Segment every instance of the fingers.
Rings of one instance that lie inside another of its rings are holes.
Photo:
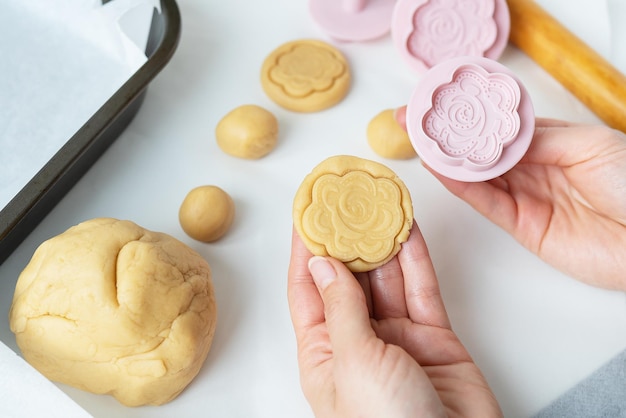
[[[430,170],[433,175],[453,194],[463,200],[471,206],[478,212],[506,231],[510,232],[514,230],[516,224],[517,214],[516,203],[514,199],[511,195],[510,185],[505,176],[484,182],[463,182],[450,179]]]
[[[394,116],[399,125],[405,130],[407,130],[406,121],[406,106],[401,106],[403,107],[397,108],[394,112]]]
[[[361,272],[354,275],[362,288],[365,295],[366,302],[368,310],[370,317],[374,317],[374,312],[373,308],[371,287],[370,283],[369,274],[366,272]]]
[[[624,139],[616,131],[604,126],[580,125],[568,124],[560,125],[551,121],[537,125],[532,142],[521,163],[526,163],[569,167],[595,158],[609,152],[612,147],[623,148]]]
[[[537,117],[535,120],[535,127],[567,127],[580,125],[572,122],[557,119],[547,118],[543,118]]]
[[[594,159],[603,154],[616,141],[606,140],[614,133],[602,126],[582,125],[560,120],[538,118],[533,139],[529,148],[522,160],[508,172],[497,178],[484,182],[460,182],[448,178],[429,170],[449,191],[469,204],[478,212],[509,233],[514,234],[519,227],[519,213],[520,201],[537,182],[550,180],[543,174],[543,166],[556,166],[565,168]]]
[[[380,267],[373,270],[368,274],[371,297],[372,313],[374,319],[396,318],[408,317],[408,311],[405,296],[403,272],[397,257],[394,257],[391,261]]]
[[[309,269],[323,299],[326,324],[334,356],[338,357],[347,356],[354,352],[354,347],[362,346],[369,340],[375,337],[371,324],[363,290],[351,272],[340,262],[334,259],[316,256],[309,259]]]
[[[418,226],[414,223],[408,241],[402,244],[402,248],[397,257],[385,265],[369,273],[374,315],[374,319],[403,318],[409,318],[415,323],[431,325],[439,327],[449,328],[450,324],[440,292],[436,274],[424,239]]]
[[[535,134],[529,149],[521,163],[528,162],[544,164],[569,165],[581,162],[580,158],[591,154],[591,156],[597,155],[598,149],[602,149],[603,144],[596,144],[598,138],[602,139],[610,129],[603,126],[586,125],[557,119],[537,117],[535,121]],[[406,106],[401,106],[395,110],[394,116],[399,124],[406,130]],[[460,182],[447,181],[444,185],[455,194],[465,191],[466,187]],[[602,136],[602,131],[606,132]]]
[[[429,252],[421,232],[416,224],[414,224],[408,241],[404,243],[398,255],[398,260],[404,279],[404,288],[406,304],[410,319],[416,323],[451,329],[451,327],[440,292],[439,285]]]
[[[314,326],[324,322],[324,308],[322,300],[308,268],[308,262],[312,255],[306,248],[304,244],[294,229],[292,233],[292,239],[291,256],[288,273],[288,299],[290,311],[295,333],[298,340],[305,334],[307,330]]]

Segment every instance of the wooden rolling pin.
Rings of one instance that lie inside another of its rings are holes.
[[[510,41],[524,52],[548,72],[610,127],[626,132],[626,77],[609,62],[561,24],[533,0],[507,0],[511,18]]]

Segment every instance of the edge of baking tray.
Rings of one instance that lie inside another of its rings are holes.
[[[26,237],[45,217],[49,212],[89,169],[106,149],[111,145],[132,120],[141,106],[149,83],[167,64],[177,48],[181,30],[181,20],[179,10],[175,0],[161,0],[161,13],[155,10],[146,49],[147,61],[101,107],[63,146],[0,212],[0,263],[1,265]]]

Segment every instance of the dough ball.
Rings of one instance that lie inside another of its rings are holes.
[[[323,41],[307,39],[300,39],[283,44],[270,53],[264,61],[261,71],[261,85],[268,97],[276,103],[286,109],[298,112],[314,112],[323,110],[338,104],[347,94],[351,84],[351,77],[349,64],[345,57],[336,47]]]
[[[402,160],[414,158],[417,154],[410,141],[407,131],[400,126],[396,120],[392,109],[387,109],[375,116],[368,125],[367,130],[367,136],[368,142],[373,151],[383,158]]]
[[[197,187],[193,189],[188,193],[180,207],[179,214],[179,221],[184,231],[191,237],[199,241],[206,242],[210,242],[215,241],[222,237],[229,229],[234,219],[235,211],[235,207],[233,199],[223,190],[216,186],[209,185]]]
[[[276,147],[278,136],[278,123],[276,117],[269,111],[259,106],[253,105],[243,105],[236,108],[230,112],[221,119],[216,127],[215,133],[218,146],[226,153],[233,156],[246,159],[258,159],[270,153]]]
[[[331,256],[343,262],[353,272],[369,271],[386,263],[398,253],[402,243],[408,239],[413,221],[413,209],[411,197],[405,185],[391,169],[377,162],[347,155],[339,155],[328,158],[316,166],[305,178],[298,189],[294,198],[293,209],[294,226],[306,246],[314,255]]]
[[[41,244],[18,279],[9,316],[11,329],[15,334],[17,343],[25,359],[49,379],[99,394],[111,394],[123,404],[130,406],[163,404],[175,398],[198,373],[210,349],[216,325],[216,305],[210,268],[206,261],[186,245],[168,235],[147,230],[131,222],[105,218],[99,218],[84,222]]]

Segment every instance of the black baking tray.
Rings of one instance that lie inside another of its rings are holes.
[[[147,61],[140,67],[61,148],[0,212],[0,265],[4,262],[8,257],[49,212],[88,170],[100,156],[115,140],[128,125],[137,113],[143,103],[148,85],[169,61],[177,48],[181,30],[181,19],[179,10],[175,0],[161,0],[161,11],[154,10],[146,49]]]

